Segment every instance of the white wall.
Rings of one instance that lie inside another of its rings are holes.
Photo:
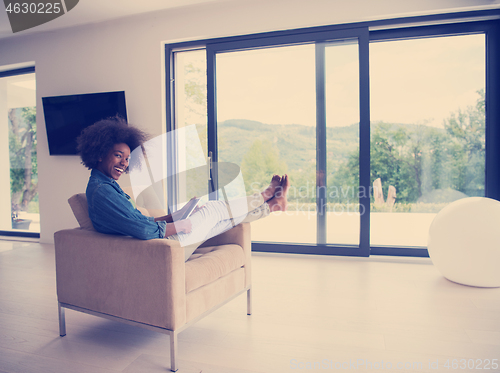
[[[66,201],[73,193],[84,192],[89,174],[76,156],[49,156],[43,114],[41,97],[46,96],[119,90],[126,90],[129,121],[154,135],[163,133],[163,42],[171,42],[340,23],[346,23],[405,15],[416,15],[449,11],[474,9],[500,5],[500,0],[307,0],[253,0],[234,2],[228,1],[182,8],[56,31],[24,36],[18,34],[8,39],[0,39],[0,66],[35,61],[37,84],[37,106],[39,193],[41,220],[41,242],[53,242],[53,233],[60,229],[73,227],[77,224]]]

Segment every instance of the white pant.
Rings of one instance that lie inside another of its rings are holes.
[[[190,233],[177,233],[167,238],[178,240],[185,249],[185,260],[187,260],[191,255],[202,243],[210,238],[218,235],[243,222],[251,222],[269,215],[270,211],[269,207],[260,193],[251,196],[228,201],[208,201],[203,207],[195,213],[191,215],[189,219],[192,224],[192,229]]]

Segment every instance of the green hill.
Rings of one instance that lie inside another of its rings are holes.
[[[288,165],[289,170],[297,170],[309,168],[311,164],[315,164],[316,156],[316,132],[315,127],[295,124],[285,125],[272,125],[254,121],[240,119],[238,120],[228,120],[218,124],[219,160],[224,161],[229,161],[240,164],[252,145],[257,140],[269,140],[278,150],[280,159],[285,160]],[[359,141],[359,127],[357,123],[346,127],[327,128],[327,148],[329,160],[345,160],[349,154],[357,149]]]

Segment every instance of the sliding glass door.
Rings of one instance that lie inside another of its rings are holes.
[[[292,185],[289,192],[289,210],[252,223],[253,250],[261,251],[367,256],[371,254],[386,255],[427,256],[427,233],[434,216],[450,202],[470,196],[483,196],[500,199],[498,125],[500,116],[499,52],[500,26],[497,21],[487,22],[444,21],[441,25],[434,24],[436,20],[423,17],[421,25],[415,25],[416,20],[384,21],[344,26],[338,25],[176,44],[167,47],[167,58],[174,64],[179,53],[190,54],[205,64],[206,69],[187,64],[182,69],[187,75],[197,74],[196,82],[206,78],[206,84],[185,84],[183,94],[189,93],[184,102],[199,100],[203,114],[170,128],[196,123],[199,129],[206,128],[206,153],[214,162],[232,162],[240,167],[244,182],[239,188],[231,191],[229,198],[263,191],[274,174],[288,174]],[[208,190],[219,191],[216,167],[206,183]],[[186,78],[175,76],[177,86]],[[174,105],[166,111],[171,116]]]
[[[316,167],[315,54],[314,44],[300,45],[220,53],[216,54],[217,124],[218,162],[231,162],[240,165],[246,188],[239,195],[258,193],[267,187],[273,174],[288,174],[292,185],[288,195],[288,212],[275,212],[265,219],[252,223],[252,239],[256,241],[310,243],[316,243]]]
[[[371,102],[371,182],[376,194],[371,207],[371,226],[370,233],[372,246],[418,247],[425,250],[430,224],[440,210],[455,200],[472,196],[485,196],[485,78],[486,70],[485,34],[459,35],[373,42],[370,46]]]
[[[274,213],[265,219],[252,223],[252,238],[262,250],[284,243],[289,247],[296,245],[306,250],[355,255],[368,255],[367,241],[361,244],[360,227],[369,197],[360,200],[360,181],[359,161],[361,114],[361,66],[366,68],[367,64],[360,64],[360,41],[362,37],[366,52],[368,40],[366,31],[353,30],[347,33],[327,33],[314,35],[315,42],[278,43],[279,40],[271,40],[268,45],[252,46],[239,43],[230,43],[207,48],[208,72],[213,71],[213,82],[208,84],[209,146],[220,162],[231,162],[240,165],[245,187],[237,194],[246,195],[262,191],[269,183],[273,174],[288,174],[291,184],[288,194],[288,211]],[[368,101],[365,97],[364,120],[365,132],[368,128]],[[367,86],[368,75],[365,71],[363,83]]]
[[[174,123],[175,135],[167,136],[171,146],[175,150],[168,159],[175,161],[176,165],[169,165],[176,170],[190,170],[185,172],[181,171],[172,179],[176,182],[168,188],[168,199],[170,206],[177,205],[181,206],[192,197],[196,196],[207,202],[209,193],[207,177],[208,172],[199,168],[207,163],[207,134],[206,69],[206,50],[202,48],[175,52],[173,56],[174,64],[173,79],[175,92],[174,109]]]
[[[324,50],[325,114],[326,161],[326,175],[320,183],[325,186],[326,199],[325,235],[317,238],[329,244],[359,245],[360,217],[365,211],[359,202],[360,189],[359,178],[359,129],[360,115],[359,92],[359,48],[357,40],[346,40],[324,44],[318,47]]]

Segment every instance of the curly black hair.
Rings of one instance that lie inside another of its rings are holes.
[[[146,133],[132,126],[129,126],[126,120],[119,116],[117,116],[98,121],[98,122],[84,129],[77,139],[77,149],[82,161],[81,163],[89,169],[93,169],[97,167],[101,160],[104,159],[113,148],[115,144],[126,143],[132,151],[143,144],[149,138]],[[131,162],[128,168],[133,168],[133,162]]]

